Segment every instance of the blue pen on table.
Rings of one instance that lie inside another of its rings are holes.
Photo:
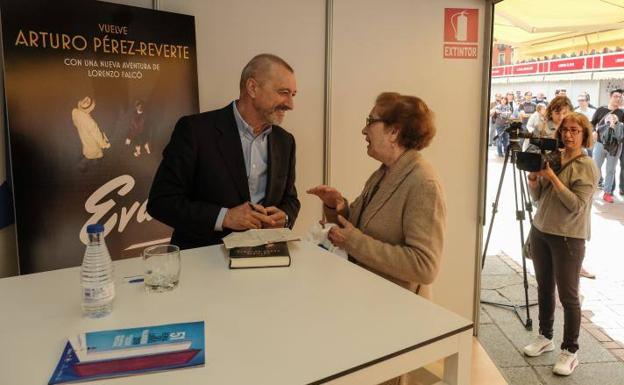
[[[124,277],[124,281],[125,279],[127,283],[139,283],[144,282],[144,277],[141,275],[137,275],[133,276],[128,276]]]

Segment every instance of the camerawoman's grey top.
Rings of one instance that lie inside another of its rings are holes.
[[[589,156],[583,156],[573,160],[557,176],[566,187],[564,191],[559,191],[551,185],[549,181],[542,178],[536,190],[529,189],[538,207],[533,223],[536,228],[542,232],[555,235],[590,240],[590,223],[591,201],[597,186],[599,174],[594,162]]]

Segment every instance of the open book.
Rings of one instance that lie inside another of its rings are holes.
[[[89,332],[69,337],[58,364],[49,382],[50,385],[60,383],[139,374],[152,371],[167,370],[204,364],[204,321],[197,322],[161,325],[145,327]]]
[[[269,244],[270,243],[284,242],[298,240],[299,238],[291,229],[285,228],[277,228],[275,229],[253,229],[242,232],[233,232],[223,238],[223,241],[226,249],[229,249],[241,247],[251,247]]]

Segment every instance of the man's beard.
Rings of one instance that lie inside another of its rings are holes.
[[[280,124],[283,120],[287,111],[291,109],[286,106],[282,105],[281,105],[272,109],[269,113],[265,114],[265,118],[269,124],[275,125]]]

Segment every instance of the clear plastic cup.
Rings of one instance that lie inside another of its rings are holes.
[[[153,246],[146,248],[143,253],[144,269],[144,281],[147,292],[163,292],[172,290],[178,285],[181,270],[180,251],[178,246],[167,244]]]

